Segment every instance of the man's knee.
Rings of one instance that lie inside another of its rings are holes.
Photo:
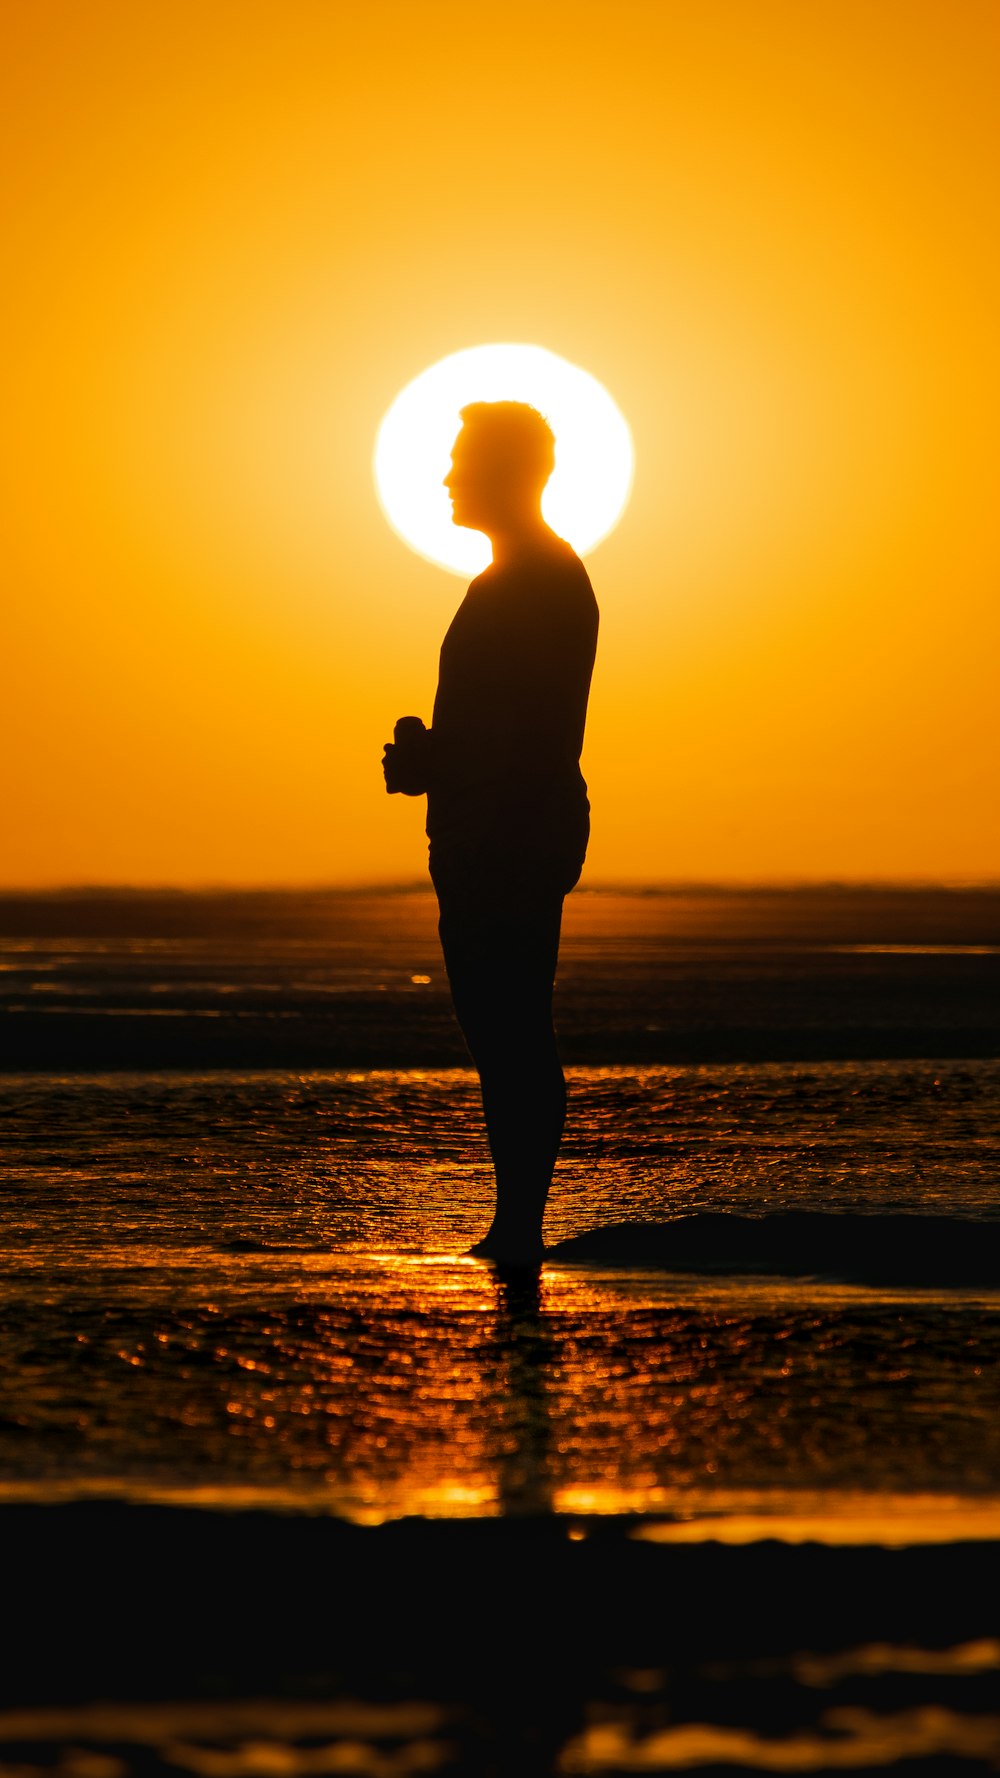
[[[479,1008],[473,1013],[456,1005],[456,1010],[467,1045],[478,1069],[493,1074],[537,1073],[541,1070],[559,1066],[558,1052],[550,1008],[504,1008],[485,1013]]]

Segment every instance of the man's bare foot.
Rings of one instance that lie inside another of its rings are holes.
[[[545,1247],[540,1237],[529,1237],[518,1240],[510,1237],[502,1237],[491,1229],[486,1236],[468,1250],[468,1256],[485,1260],[500,1266],[523,1267],[534,1267],[541,1264],[545,1253]]]

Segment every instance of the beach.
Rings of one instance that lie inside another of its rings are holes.
[[[766,1770],[991,1771],[1000,1759],[996,1577],[1000,1530],[1000,1214],[995,1187],[1000,1111],[1000,895],[966,891],[589,892],[570,899],[557,1000],[571,1112],[545,1233],[551,1249],[538,1279],[504,1277],[462,1255],[487,1220],[489,1173],[472,1077],[451,1020],[427,892],[0,897],[0,1093],[8,1209],[1,1295],[0,1522],[17,1611],[0,1718],[4,1769],[114,1778],[149,1769],[206,1773]]]
[[[990,1771],[996,1760],[996,1543],[893,1549],[757,1542],[743,1547],[657,1545],[637,1540],[634,1520],[405,1521],[366,1530],[330,1518],[104,1506],[6,1509],[11,1575],[17,1582],[19,1628],[6,1678],[17,1704],[0,1713],[0,1748],[8,1766],[66,1770],[117,1772],[619,1772],[688,1769]]]

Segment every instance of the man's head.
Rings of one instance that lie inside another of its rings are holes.
[[[528,404],[506,401],[472,403],[461,410],[462,428],[453,447],[451,468],[443,483],[451,495],[454,524],[490,533],[540,521],[540,498],[555,465],[555,438],[545,418]]]

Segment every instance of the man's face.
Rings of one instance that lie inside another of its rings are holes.
[[[451,467],[443,482],[451,498],[453,523],[457,526],[474,529],[485,529],[491,516],[491,490],[495,494],[488,467],[463,428],[456,439],[451,456]]]

